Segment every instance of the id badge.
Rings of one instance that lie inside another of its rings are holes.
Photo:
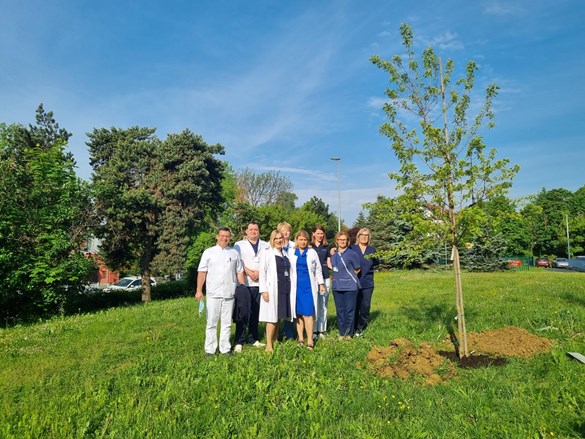
[[[335,265],[332,270],[335,272],[338,272],[339,271],[337,267]]]
[[[289,276],[289,274],[288,270],[285,270],[284,272],[284,276],[287,277]]]

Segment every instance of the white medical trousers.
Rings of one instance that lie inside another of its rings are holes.
[[[219,298],[209,298],[208,296],[206,306],[207,314],[207,318],[205,342],[205,352],[209,354],[215,354],[218,345],[217,338],[217,325],[221,321],[219,344],[219,350],[221,354],[229,353],[231,349],[230,338],[231,333],[232,317],[234,302],[233,298],[229,299]]]

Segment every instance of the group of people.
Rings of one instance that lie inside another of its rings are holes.
[[[258,223],[250,222],[247,226],[244,239],[236,242],[233,248],[229,247],[232,232],[227,228],[220,228],[216,236],[216,245],[204,251],[198,269],[195,299],[203,300],[203,287],[206,286],[207,320],[204,352],[213,356],[218,348],[217,329],[220,325],[219,352],[223,354],[232,353],[230,340],[232,317],[236,324],[234,352],[241,352],[246,341],[256,347],[263,347],[271,353],[279,336],[279,322],[284,321],[283,335],[284,339],[296,339],[299,344],[313,351],[315,340],[326,337],[329,296],[332,290],[336,309],[339,339],[350,339],[354,336],[360,336],[369,322],[371,302],[374,286],[375,248],[370,245],[370,231],[365,227],[358,231],[355,244],[351,245],[349,232],[342,230],[336,234],[334,247],[328,244],[324,227],[317,225],[310,234],[304,230],[297,232],[291,241],[292,226],[284,221],[271,233],[269,242],[261,241]],[[266,324],[266,343],[262,343],[259,333],[259,321]]]

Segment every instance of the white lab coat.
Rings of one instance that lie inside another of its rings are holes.
[[[275,249],[271,248],[266,251],[264,251],[260,260],[259,286],[261,297],[260,302],[259,321],[274,323],[278,323],[278,282],[276,266],[276,257],[277,253]],[[296,257],[292,251],[287,254],[291,266],[290,271],[291,294],[290,295],[291,304],[290,304],[292,315],[291,322],[296,318],[295,307],[296,309]],[[269,300],[267,303],[262,296],[262,292],[268,292]]]

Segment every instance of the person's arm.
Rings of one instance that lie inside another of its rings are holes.
[[[319,290],[319,292],[323,293],[325,292],[325,288],[322,268],[321,261],[319,257],[319,256],[315,250],[311,249],[311,252],[312,256],[315,266],[315,276],[318,284]]]
[[[197,275],[197,284],[195,298],[200,302],[203,298],[203,286],[206,280],[207,272],[201,271],[199,271]]]
[[[375,256],[376,254],[376,249],[373,247],[371,247],[373,256],[371,258],[373,268],[374,267],[378,266],[380,263],[379,258]]]
[[[237,278],[240,285],[244,285],[246,284],[244,271],[242,271],[237,273]]]
[[[244,265],[244,269],[245,273],[253,282],[257,282],[259,277],[259,272],[255,270],[253,270],[245,266],[245,263]]]
[[[262,298],[265,302],[269,302],[269,296],[267,283],[267,279],[268,261],[267,256],[263,254],[260,261],[259,280],[259,288]]]

